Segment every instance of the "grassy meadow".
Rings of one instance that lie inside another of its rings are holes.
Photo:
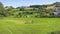
[[[0,34],[49,34],[54,31],[60,31],[60,18],[0,18]]]

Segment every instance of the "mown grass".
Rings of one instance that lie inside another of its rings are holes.
[[[55,31],[59,31],[60,29],[60,18],[3,18],[1,19],[0,20],[0,34],[49,34],[51,32]],[[32,23],[28,23],[26,22],[31,22],[29,21],[33,21]],[[24,22],[24,23],[23,24],[23,22]],[[26,23],[26,24],[25,25],[25,23]]]

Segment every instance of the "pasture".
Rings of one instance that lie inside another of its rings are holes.
[[[56,31],[60,31],[60,18],[0,18],[0,34],[50,34],[50,32]]]

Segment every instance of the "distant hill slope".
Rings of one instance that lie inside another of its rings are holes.
[[[56,5],[56,7],[60,7],[60,2],[57,2],[52,5]]]
[[[30,7],[34,8],[38,8],[42,7],[48,9],[52,9],[56,7],[60,7],[60,2],[57,2],[52,4],[46,5],[31,5]]]

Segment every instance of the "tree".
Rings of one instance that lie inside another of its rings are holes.
[[[0,16],[5,16],[5,9],[2,3],[0,1]]]
[[[2,3],[0,1],[0,11],[4,11],[4,7]]]

